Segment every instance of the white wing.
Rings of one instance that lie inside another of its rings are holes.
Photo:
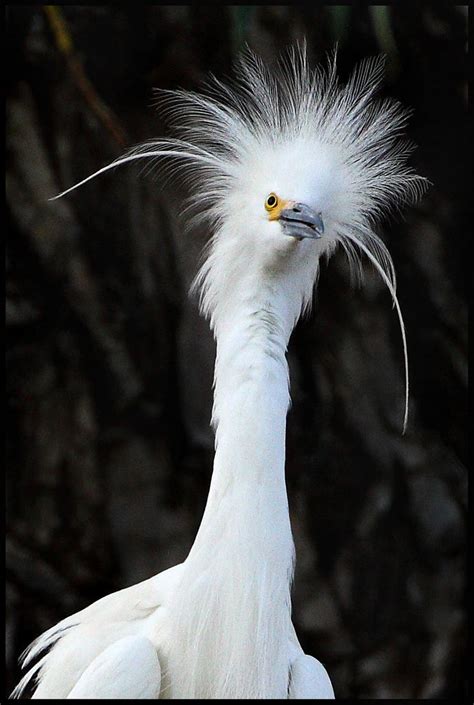
[[[319,661],[309,655],[301,654],[293,663],[291,670],[289,694],[289,699],[335,699],[334,691],[328,675],[325,669]]]
[[[75,686],[68,695],[68,699],[159,699],[161,676],[161,669],[156,649],[148,638],[139,636],[130,636],[122,639],[105,649],[86,669]]]
[[[161,675],[157,653],[160,639],[160,625],[168,594],[172,593],[183,569],[179,564],[143,582],[102,598],[83,610],[65,619],[40,636],[27,650],[23,663],[30,668],[10,697],[20,697],[28,684],[36,681],[37,687],[32,697],[36,699],[97,698],[154,698],[159,696],[148,694],[159,692]],[[39,658],[36,664],[30,665]]]

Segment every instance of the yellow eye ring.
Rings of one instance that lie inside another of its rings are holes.
[[[278,198],[276,194],[272,192],[267,197],[265,203],[265,208],[267,211],[271,211],[275,209],[278,205]]]

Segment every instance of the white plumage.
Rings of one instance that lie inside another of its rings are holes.
[[[217,340],[213,420],[216,436],[214,469],[206,508],[197,537],[185,562],[130,588],[109,595],[50,629],[29,648],[26,665],[46,652],[15,689],[18,696],[32,676],[38,679],[35,698],[331,698],[335,696],[324,666],[302,651],[292,625],[290,593],[294,555],[284,475],[286,415],[290,401],[286,355],[287,343],[298,318],[310,305],[322,255],[329,256],[340,243],[356,271],[360,272],[359,251],[366,253],[386,283],[399,315],[405,356],[407,416],[408,382],[404,328],[395,292],[395,278],[391,257],[372,229],[379,216],[418,197],[425,184],[405,163],[412,146],[400,137],[408,114],[395,101],[374,98],[384,70],[381,58],[363,61],[344,86],[339,85],[334,58],[325,69],[309,70],[304,49],[292,52],[271,70],[249,52],[240,60],[236,83],[228,88],[213,78],[209,96],[182,91],[166,93],[161,102],[179,130],[179,137],[144,144],[84,180],[81,184],[111,168],[138,159],[158,161],[164,175],[179,173],[187,180],[191,194],[187,209],[194,221],[206,219],[212,236],[194,285]]]

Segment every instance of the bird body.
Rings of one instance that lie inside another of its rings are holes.
[[[324,667],[301,649],[291,619],[290,591],[295,559],[285,482],[285,434],[290,395],[286,352],[291,333],[300,315],[310,307],[321,256],[329,256],[340,243],[353,265],[358,265],[357,249],[366,254],[382,276],[397,308],[406,353],[403,323],[395,291],[395,277],[389,253],[373,231],[373,222],[391,206],[399,207],[422,191],[423,183],[404,163],[411,148],[398,138],[407,114],[393,101],[376,101],[373,96],[382,76],[381,60],[364,61],[342,88],[338,82],[333,60],[327,70],[309,71],[304,50],[294,52],[273,73],[249,53],[239,66],[239,83],[231,89],[214,80],[212,97],[177,90],[165,98],[164,105],[178,123],[181,137],[144,144],[99,172],[138,159],[153,159],[185,176],[191,187],[190,207],[195,221],[207,220],[212,236],[194,285],[203,314],[208,317],[217,342],[213,416],[216,449],[209,495],[198,534],[185,562],[139,584],[107,596],[46,632],[29,650],[27,663],[49,650],[18,685],[17,695],[31,678],[38,676],[36,698],[334,698],[333,688]]]

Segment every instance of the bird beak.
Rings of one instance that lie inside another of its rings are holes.
[[[320,213],[317,213],[307,205],[300,203],[291,202],[288,206],[281,211],[279,216],[285,234],[300,239],[305,238],[320,239],[324,231],[324,224]]]

